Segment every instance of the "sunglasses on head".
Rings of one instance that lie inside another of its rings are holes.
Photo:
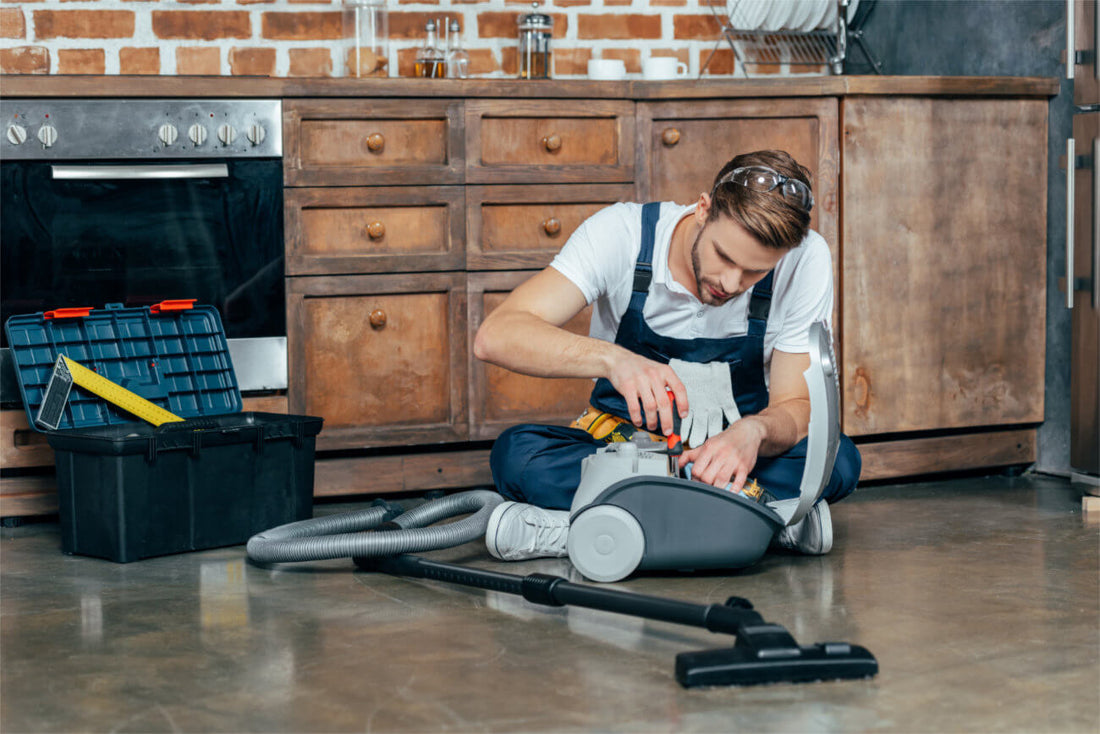
[[[768,192],[778,189],[785,199],[808,212],[812,210],[814,199],[810,187],[803,181],[786,176],[766,166],[748,166],[735,169],[724,176],[717,183],[715,188],[727,183],[734,183],[758,192]]]

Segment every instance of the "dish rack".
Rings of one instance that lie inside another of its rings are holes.
[[[835,19],[830,28],[815,28],[811,30],[795,30],[788,28],[769,30],[745,27],[740,22],[752,16],[746,9],[759,4],[760,0],[726,0],[726,15],[722,15],[713,2],[708,5],[721,26],[721,34],[715,47],[700,68],[699,77],[703,76],[715,54],[724,42],[728,44],[735,56],[737,68],[747,77],[751,66],[784,65],[794,67],[827,67],[833,75],[842,75],[852,47],[857,47],[876,74],[883,74],[882,65],[871,53],[862,30],[848,20],[850,15],[862,25],[874,0],[835,0],[837,7]],[[866,6],[860,20],[855,17],[854,12],[858,3]]]

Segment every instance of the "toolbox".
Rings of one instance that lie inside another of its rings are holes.
[[[186,301],[166,301],[151,307],[127,308],[113,303],[102,309],[65,309],[10,317],[4,326],[29,423],[45,433],[55,453],[63,552],[128,562],[153,556],[240,544],[259,531],[312,516],[315,438],[322,428],[322,418],[242,411],[242,402],[218,311]],[[78,380],[58,403],[55,373],[63,356],[94,372],[94,378],[114,392],[106,399],[86,390]],[[138,403],[173,416],[158,427],[111,403],[128,404],[114,395],[134,394]]]

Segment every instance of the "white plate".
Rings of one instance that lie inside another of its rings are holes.
[[[834,0],[807,0],[811,6],[811,10],[808,17],[805,22],[801,25],[800,30],[805,31],[812,31],[820,28],[823,19],[828,11],[828,7],[831,3],[835,5]]]
[[[794,31],[805,30],[801,27],[805,24],[815,7],[815,0],[795,0],[795,6],[787,20],[785,27]]]
[[[824,16],[818,23],[817,28],[827,30],[832,30],[836,23],[838,12],[837,3],[833,0],[826,0],[826,11]]]
[[[735,30],[754,30],[758,29],[769,11],[771,4],[766,0],[727,0],[727,12],[730,23]]]
[[[770,6],[767,14],[762,22],[761,26],[762,30],[775,31],[785,27],[787,20],[794,9],[794,0],[771,0]]]

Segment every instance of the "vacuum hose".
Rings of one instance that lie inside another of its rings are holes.
[[[504,500],[498,493],[485,490],[475,490],[445,497],[425,504],[403,513],[387,503],[364,510],[289,523],[260,533],[249,539],[246,549],[250,559],[262,563],[300,562],[352,557],[378,557],[455,547],[484,536],[491,511]],[[437,527],[424,527],[440,520],[468,513],[473,514],[458,521]],[[359,531],[379,529],[384,532],[363,533]]]

